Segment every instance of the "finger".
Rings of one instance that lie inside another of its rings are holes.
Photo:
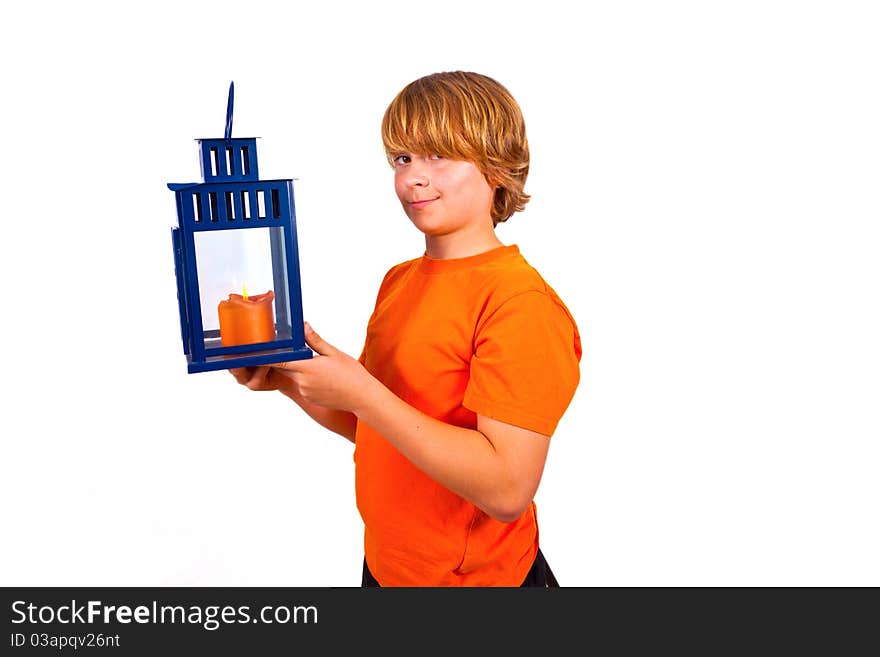
[[[245,384],[249,380],[251,375],[248,368],[243,367],[241,368],[232,368],[228,370],[236,380],[239,384]]]
[[[331,355],[337,353],[337,349],[325,341],[314,331],[308,322],[304,322],[305,339],[309,347],[310,347],[320,355]]]
[[[250,378],[247,382],[246,386],[253,390],[259,390],[263,385],[268,371],[268,367],[253,367],[253,372]]]
[[[308,371],[312,360],[299,360],[295,361],[291,361],[278,363],[269,366],[277,370],[281,370],[281,373],[288,375]]]

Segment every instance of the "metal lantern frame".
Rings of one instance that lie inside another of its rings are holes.
[[[231,138],[234,85],[230,83],[225,136],[221,138],[198,138],[203,183],[169,183],[167,187],[175,193],[179,226],[171,228],[182,340],[189,373],[269,364],[311,358],[312,354],[304,339],[300,273],[293,186],[293,179],[259,180],[256,138]],[[206,231],[246,230],[268,228],[274,291],[275,339],[269,342],[225,347],[221,345],[219,329],[204,330],[198,266],[196,260],[196,236]]]

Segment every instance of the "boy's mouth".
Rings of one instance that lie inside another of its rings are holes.
[[[414,209],[418,209],[425,206],[434,201],[437,197],[434,198],[415,200],[409,202],[410,207]]]

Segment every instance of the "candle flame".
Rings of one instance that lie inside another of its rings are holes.
[[[243,285],[243,300],[246,301],[248,300],[248,297],[246,285]]]

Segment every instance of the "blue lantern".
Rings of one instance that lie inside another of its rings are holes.
[[[198,139],[203,183],[168,183],[176,198],[178,226],[172,229],[172,236],[183,347],[190,373],[267,364],[311,358],[312,354],[304,339],[299,264],[292,179],[259,180],[256,138],[232,138],[233,83],[229,87],[225,134],[223,139]]]

